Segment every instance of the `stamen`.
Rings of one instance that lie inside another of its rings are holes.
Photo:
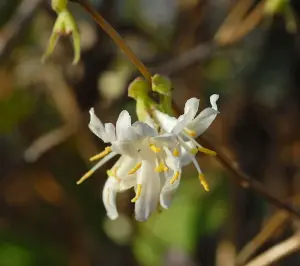
[[[178,172],[177,170],[172,178],[171,177],[170,184],[172,184],[176,181],[178,180],[180,172],[179,174],[179,170]]]
[[[132,202],[136,202],[139,198],[141,194],[142,189],[142,185],[141,184],[137,184],[136,196],[130,201]]]
[[[205,179],[204,174],[200,173],[202,174],[199,174],[199,179],[202,186],[204,187],[205,191],[209,192],[207,191],[209,191],[209,187],[207,181]]]
[[[208,155],[215,156],[218,154],[214,151],[203,147],[198,147],[198,150],[203,153]]]
[[[178,157],[179,156],[179,152],[177,148],[176,147],[173,151],[173,155],[174,157]]]
[[[85,174],[85,175],[81,177],[79,181],[78,180],[76,184],[79,185],[82,183],[91,176],[94,172],[95,171],[91,170],[89,171]]]
[[[161,161],[159,165],[155,167],[155,172],[159,172],[157,173],[163,172],[167,172],[169,169],[165,163]]]
[[[142,165],[142,163],[140,162],[138,163],[137,163],[135,167],[131,169],[128,173],[128,175],[132,174],[138,171],[139,169]]]
[[[86,173],[76,184],[78,184],[78,185],[85,181],[88,178],[99,168],[102,166],[111,159],[117,155],[115,152],[111,152],[111,153],[106,156],[106,157],[101,160]]]
[[[187,128],[184,128],[185,133],[192,137],[195,137],[197,135],[196,131],[191,130]]]
[[[111,151],[111,147],[107,147],[104,149],[105,150],[96,155],[90,158],[90,161],[94,161],[102,158],[109,154],[112,150]]]
[[[150,144],[149,146],[151,150],[155,153],[159,153],[161,150],[162,149],[153,144]]]

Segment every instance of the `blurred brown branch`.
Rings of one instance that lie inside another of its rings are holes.
[[[16,11],[13,16],[10,20],[0,32],[0,60],[10,52],[18,38],[20,38],[22,32],[26,26],[28,26],[36,11],[39,6],[44,0],[23,0],[19,5]]]
[[[221,46],[228,45],[232,44],[240,40],[244,37],[258,25],[262,21],[263,17],[264,5],[266,4],[262,1],[256,5],[252,11],[246,16],[247,13],[250,9],[253,2],[252,0],[240,0],[234,7],[221,26],[216,34],[214,39],[217,44]]]
[[[281,200],[275,196],[269,193],[264,186],[264,185],[257,181],[252,177],[249,176],[240,169],[238,163],[227,155],[220,149],[209,140],[205,137],[201,136],[199,141],[204,144],[213,150],[217,152],[217,156],[216,157],[219,162],[225,167],[230,174],[229,176],[238,184],[245,188],[251,188],[269,202],[275,206],[288,212],[298,218],[300,218],[300,212],[290,205]]]
[[[289,216],[288,212],[282,211],[278,211],[268,220],[262,229],[257,236],[248,243],[241,251],[238,255],[236,261],[236,265],[244,265],[248,258],[256,252],[268,239],[272,237],[277,230],[286,222]]]
[[[300,249],[300,237],[299,232],[291,237],[284,241],[274,246],[255,258],[247,264],[245,265],[248,266],[266,266],[271,264],[279,260]]]

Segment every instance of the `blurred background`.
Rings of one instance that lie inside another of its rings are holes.
[[[57,15],[50,9],[50,2],[43,0],[0,0],[0,247],[0,266],[54,266],[143,265],[147,266],[166,265],[174,266],[215,265],[219,266],[244,265],[258,255],[287,239],[295,239],[299,226],[297,220],[271,205],[255,191],[244,188],[231,180],[229,171],[215,158],[204,156],[198,159],[211,188],[209,194],[203,191],[193,167],[187,167],[179,190],[170,209],[153,215],[147,222],[142,223],[134,221],[132,199],[133,190],[118,195],[119,220],[113,221],[108,220],[102,202],[101,193],[109,164],[97,171],[91,179],[78,187],[75,182],[92,166],[87,159],[105,147],[88,129],[88,108],[95,106],[97,115],[105,122],[114,122],[121,110],[126,109],[134,116],[135,102],[127,96],[127,86],[139,73],[108,37],[77,4],[69,3],[80,29],[82,42],[82,58],[77,66],[72,65],[73,50],[69,38],[61,38],[54,53],[44,65],[40,62]],[[220,94],[220,114],[204,136],[232,158],[232,162],[251,178],[264,184],[265,189],[282,200],[293,202],[300,190],[300,35],[297,29],[297,16],[300,12],[300,1],[199,0],[92,0],[93,5],[117,30],[152,72],[168,75],[173,81],[175,102],[182,110],[186,100],[192,97],[201,98],[201,108],[208,107],[210,94]],[[272,265],[300,265],[300,253],[293,252],[281,260],[277,260]],[[250,266],[269,265],[256,262]]]

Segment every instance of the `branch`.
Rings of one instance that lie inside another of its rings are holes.
[[[297,251],[300,247],[300,238],[299,234],[295,234],[295,235],[284,241],[274,246],[255,258],[247,264],[245,265],[248,266],[266,266],[271,264],[287,256],[292,253]]]
[[[217,155],[216,157],[219,162],[227,169],[229,173],[231,173],[230,177],[238,184],[245,188],[250,188],[259,194],[269,202],[275,206],[288,212],[294,216],[300,219],[300,212],[290,205],[281,200],[267,191],[262,183],[259,182],[245,173],[239,168],[238,163],[228,156],[223,153],[220,149],[206,138],[202,136],[199,138],[200,142],[207,146],[212,150],[216,151]]]
[[[32,18],[39,5],[44,1],[42,0],[23,0],[18,7],[14,15],[1,31],[0,34],[0,59],[9,54],[9,52],[12,48],[12,47],[20,36],[25,27],[26,27]]]
[[[69,126],[63,126],[58,128],[43,135],[33,142],[29,148],[27,148],[24,154],[24,157],[27,162],[34,162],[46,152],[51,149],[60,144],[69,138],[69,136],[73,134],[75,130]]]
[[[204,60],[208,58],[215,52],[216,48],[216,47],[213,42],[208,42],[206,43],[202,43],[187,51],[177,56],[173,59],[162,64],[158,67],[155,67],[151,69],[153,73],[161,73],[167,75],[175,74],[176,73],[200,61]]]
[[[254,237],[241,251],[237,257],[236,261],[236,265],[244,265],[248,258],[258,250],[269,238],[273,236],[277,229],[284,224],[287,220],[289,216],[287,212],[281,210],[274,214],[267,222],[259,233],[259,234]]]
[[[88,0],[72,0],[70,1],[77,2],[95,21],[110,37],[115,43],[125,54],[139,70],[146,80],[151,84],[151,79],[152,75],[151,74],[147,68],[126,43],[124,40],[117,32],[95,9],[89,2]]]

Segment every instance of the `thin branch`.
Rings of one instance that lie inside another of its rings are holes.
[[[173,59],[164,63],[157,67],[151,68],[152,72],[155,73],[161,73],[167,75],[175,74],[183,69],[184,69],[198,62],[206,59],[210,57],[216,49],[216,47],[213,42],[208,42],[206,43],[202,43],[187,51],[177,56]]]
[[[59,145],[65,141],[74,133],[75,129],[69,126],[62,126],[41,136],[31,144],[29,148],[27,148],[24,154],[24,157],[26,161],[30,162],[34,162],[46,152],[54,147]]]
[[[294,252],[298,251],[300,248],[300,238],[299,234],[295,234],[295,235],[284,241],[274,246],[263,253],[245,265],[248,266],[265,266],[270,265],[275,262],[285,257]]]
[[[110,37],[115,43],[125,54],[139,70],[146,80],[151,84],[151,74],[147,68],[126,43],[124,40],[117,32],[95,9],[89,2],[88,0],[72,0],[70,1],[76,2],[83,7],[83,8],[96,22]]]
[[[217,155],[216,157],[221,164],[226,168],[231,175],[229,175],[234,181],[240,185],[245,188],[250,188],[252,189],[264,198],[269,202],[275,206],[288,212],[299,219],[300,217],[300,212],[290,205],[281,200],[267,191],[262,183],[259,182],[245,173],[239,168],[238,163],[227,155],[215,145],[205,137],[201,136],[199,141],[212,150],[216,151]]]
[[[287,220],[289,216],[287,212],[280,210],[273,215],[264,226],[257,236],[255,236],[241,251],[238,255],[236,261],[236,265],[244,265],[247,260],[265,243],[268,239],[272,237],[278,228],[284,224]]]
[[[19,5],[15,13],[10,20],[4,27],[1,31],[0,36],[0,59],[2,60],[6,55],[10,54],[10,51],[21,35],[22,31],[29,25],[29,23],[34,16],[33,16],[35,12],[39,6],[44,0],[23,0]]]

